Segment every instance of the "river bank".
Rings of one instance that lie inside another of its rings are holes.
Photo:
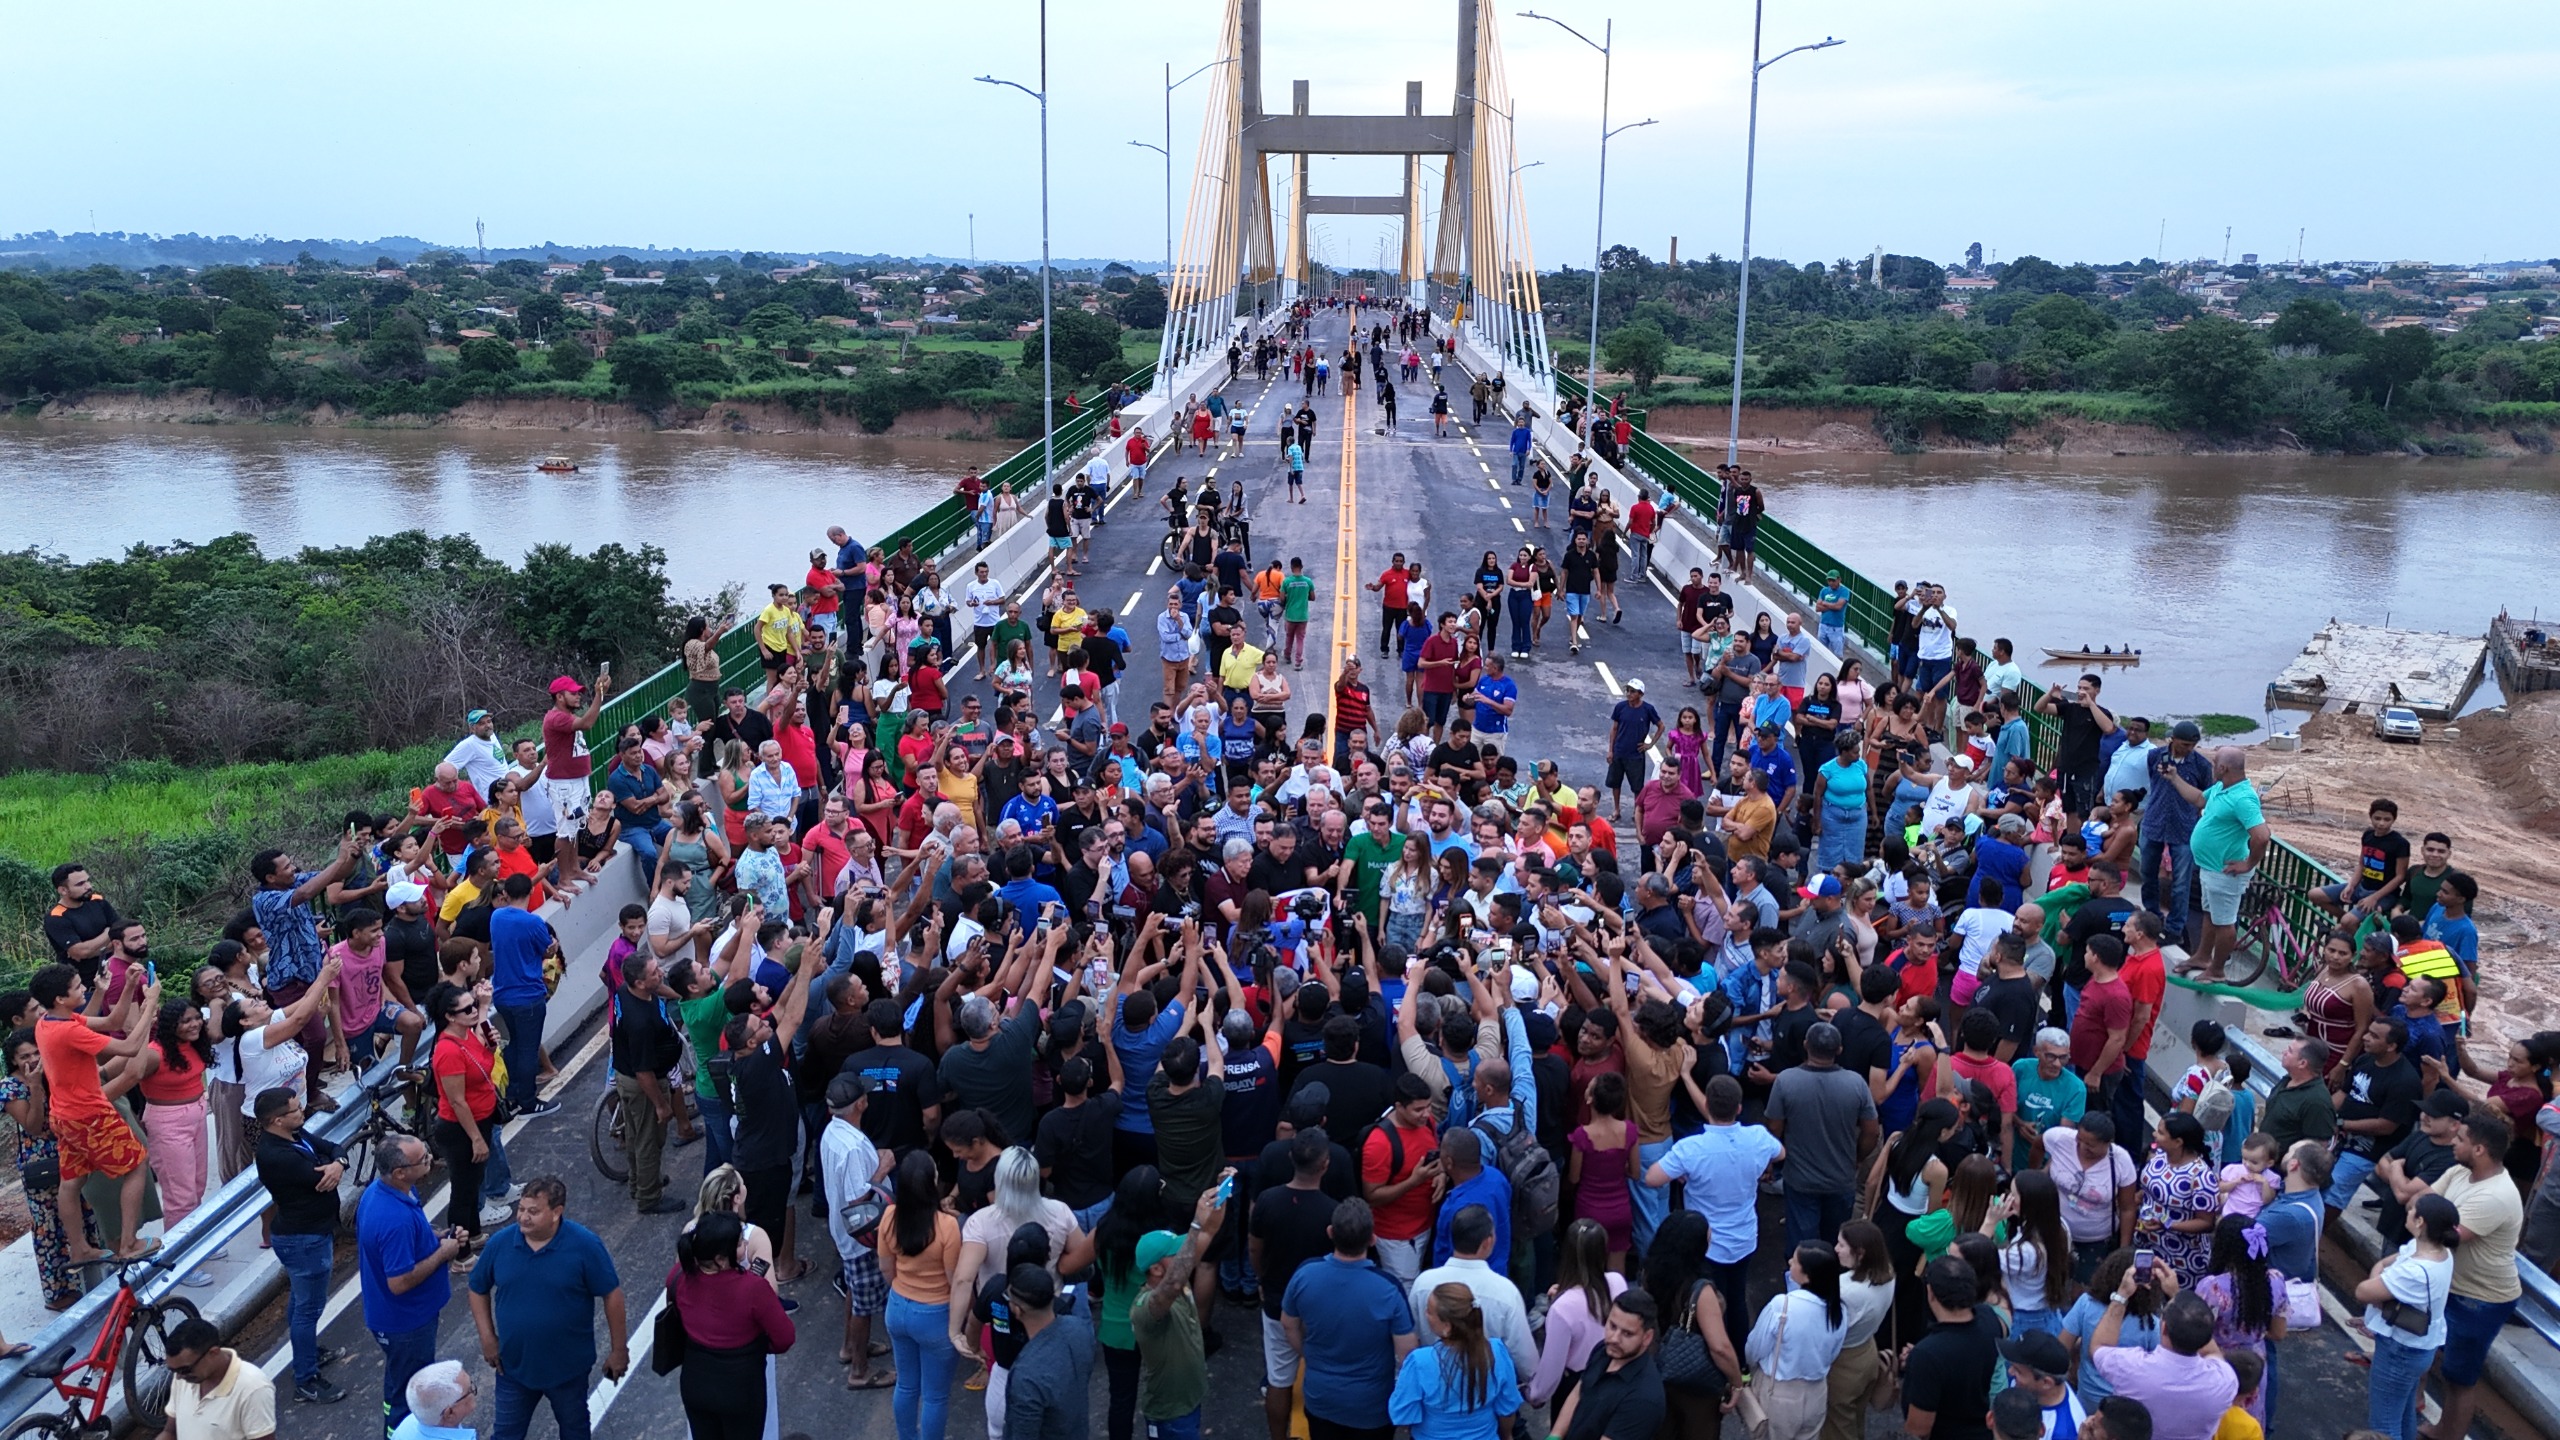
[[[1915,438],[1890,439],[1879,426],[1873,407],[1781,407],[1744,405],[1741,420],[1740,448],[1756,454],[1912,454],[2038,455],[2065,458],[2219,455],[2304,455],[2316,453],[2283,432],[2256,438],[2223,437],[2141,423],[2120,423],[2053,414],[2017,426],[2000,440],[1971,440],[1925,426]],[[2484,425],[2459,432],[2433,426],[2420,433],[2410,453],[2469,458],[2512,458],[2553,454],[2554,439],[2547,425]],[[1656,438],[1686,450],[1702,464],[1721,463],[1729,421],[1725,407],[1669,404],[1648,410],[1645,429]]]
[[[548,398],[476,398],[437,414],[373,417],[331,406],[281,405],[197,388],[149,394],[132,391],[97,392],[45,404],[34,419],[88,425],[232,425],[289,428],[407,431],[546,431],[583,434],[715,434],[872,436],[969,442],[994,441],[1003,406],[980,411],[948,405],[901,412],[884,433],[865,430],[855,418],[764,401],[725,400],[706,405],[670,404],[654,414],[625,403]]]
[[[2454,841],[2453,864],[2481,882],[2479,996],[2474,1057],[2490,1059],[2503,1053],[2503,1043],[2560,1025],[2560,905],[2551,902],[2560,892],[2560,695],[2543,694],[2426,729],[2425,739],[2416,746],[2379,741],[2366,717],[2324,713],[2304,723],[2299,751],[2252,750],[2250,768],[2274,832],[2342,873],[2354,863],[2371,799],[2388,796],[2400,805],[2400,828],[2413,837],[2440,830]]]

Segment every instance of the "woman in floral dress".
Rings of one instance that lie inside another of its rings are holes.
[[[2191,1288],[2208,1273],[2213,1229],[2219,1214],[2219,1195],[2201,1123],[2191,1114],[2174,1112],[2164,1117],[2155,1134],[2155,1148],[2144,1168],[2137,1245],[2154,1249],[2158,1260],[2176,1268],[2183,1287]]]
[[[46,1307],[56,1311],[67,1309],[83,1295],[78,1272],[71,1262],[57,1201],[60,1171],[57,1142],[50,1128],[42,1062],[32,1031],[21,1029],[7,1039],[7,1073],[0,1081],[0,1102],[18,1128],[17,1153]],[[85,1241],[93,1251],[101,1246],[93,1215],[83,1206]],[[55,1183],[38,1188],[39,1171],[51,1173]]]

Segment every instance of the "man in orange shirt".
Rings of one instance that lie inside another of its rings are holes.
[[[539,910],[545,899],[545,891],[541,879],[543,865],[533,854],[522,826],[512,818],[502,816],[491,826],[492,847],[497,855],[500,881],[517,874],[525,875],[533,883],[532,908]]]
[[[2118,1138],[2139,1168],[2147,1153],[2150,1128],[2146,1123],[2143,1107],[2145,1068],[2154,1028],[2165,997],[2166,973],[2161,949],[2165,924],[2157,914],[2142,910],[2127,917],[2123,928],[2128,954],[2120,975],[2132,995],[2133,1013],[2125,1047],[2126,1070],[2113,1099],[2112,1110]]]
[[[61,1182],[59,1199],[71,1260],[77,1264],[104,1258],[104,1252],[86,1248],[80,1181],[92,1173],[120,1180],[121,1228],[117,1257],[130,1259],[150,1252],[158,1243],[137,1238],[144,1192],[145,1151],[126,1120],[105,1097],[103,1083],[112,1061],[132,1066],[153,1032],[147,1018],[158,1014],[161,990],[156,979],[128,989],[122,1002],[105,1016],[83,1016],[90,994],[75,967],[57,963],[38,970],[29,983],[30,996],[45,1010],[35,1031],[48,1082],[48,1116],[58,1142]]]

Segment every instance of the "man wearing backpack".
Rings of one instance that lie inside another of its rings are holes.
[[[1536,1079],[1524,1019],[1517,1008],[1521,994],[1498,977],[1480,986],[1478,1004],[1494,1003],[1507,1057],[1487,1059],[1475,1069],[1472,1118],[1466,1124],[1482,1138],[1486,1167],[1501,1174],[1510,1185],[1513,1205],[1506,1229],[1511,1244],[1525,1248],[1538,1237],[1553,1231],[1560,1215],[1561,1174],[1551,1153],[1537,1142],[1539,1111]],[[1534,984],[1523,970],[1509,974],[1525,986]],[[1455,1207],[1443,1207],[1444,1219]]]
[[[1370,1128],[1360,1144],[1360,1177],[1364,1197],[1373,1210],[1374,1242],[1379,1264],[1401,1286],[1409,1286],[1424,1267],[1423,1258],[1431,1240],[1433,1208],[1444,1183],[1430,1091],[1420,1078],[1407,1072],[1394,1079],[1393,1102],[1382,1122]]]

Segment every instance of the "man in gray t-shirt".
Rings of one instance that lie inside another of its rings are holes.
[[[1762,1122],[1787,1147],[1781,1178],[1787,1241],[1790,1247],[1811,1239],[1832,1244],[1850,1215],[1856,1192],[1860,1161],[1881,1138],[1876,1107],[1866,1080],[1839,1067],[1842,1039],[1837,1026],[1821,1021],[1806,1031],[1807,1063],[1780,1072],[1771,1090]]]

